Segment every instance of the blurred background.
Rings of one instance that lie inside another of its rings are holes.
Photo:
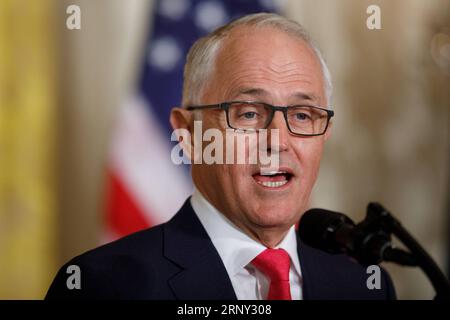
[[[168,220],[189,194],[191,188],[187,168],[177,167],[170,163],[170,135],[167,116],[170,108],[181,101],[181,71],[186,50],[195,38],[244,13],[258,11],[277,11],[303,24],[321,48],[331,70],[334,88],[332,105],[336,113],[332,136],[327,145],[320,174],[312,199],[312,205],[346,213],[358,222],[363,218],[368,201],[378,201],[391,211],[418,240],[448,275],[449,271],[449,198],[450,35],[450,0],[338,0],[233,1],[205,0],[170,0],[158,1],[136,0],[1,0],[0,5],[0,299],[42,299],[59,267],[73,256],[135,230]],[[431,299],[434,290],[420,270],[385,264],[393,279],[400,299]],[[381,30],[369,30],[366,25],[368,5],[378,5],[381,11]],[[78,5],[81,24],[77,30],[77,9],[68,10],[69,5]]]

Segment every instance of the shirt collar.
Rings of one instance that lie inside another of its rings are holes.
[[[233,276],[244,268],[258,255],[267,248],[265,246],[251,238],[230,221],[230,220],[221,213],[210,203],[205,198],[195,187],[191,200],[191,204],[199,219],[218,252],[222,260],[229,275]],[[289,230],[285,237],[276,248],[281,248],[287,251],[297,274],[301,276],[300,265],[297,250],[297,242],[294,225]]]

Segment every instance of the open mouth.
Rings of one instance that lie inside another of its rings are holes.
[[[280,170],[276,171],[260,172],[258,173],[253,175],[253,179],[259,184],[265,187],[270,188],[279,188],[285,185],[292,179],[293,175],[292,173],[286,170]]]

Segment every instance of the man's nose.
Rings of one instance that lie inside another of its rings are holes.
[[[268,133],[267,137],[268,137],[267,145],[269,150],[274,151],[280,152],[288,150],[289,142],[289,136],[290,136],[286,121],[282,112],[275,112],[272,120],[267,129]],[[275,135],[273,140],[271,136],[275,134],[274,129],[278,130],[278,136],[277,140]]]

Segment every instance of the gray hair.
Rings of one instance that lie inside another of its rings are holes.
[[[327,104],[331,104],[332,88],[331,75],[326,63],[320,51],[302,25],[295,21],[273,13],[258,13],[244,16],[225,25],[217,29],[208,35],[197,40],[189,50],[184,70],[184,76],[182,105],[201,104],[200,98],[211,74],[214,68],[214,62],[223,40],[233,29],[239,26],[266,27],[269,26],[275,28],[295,37],[302,39],[310,46],[317,56],[320,62],[324,80]]]

